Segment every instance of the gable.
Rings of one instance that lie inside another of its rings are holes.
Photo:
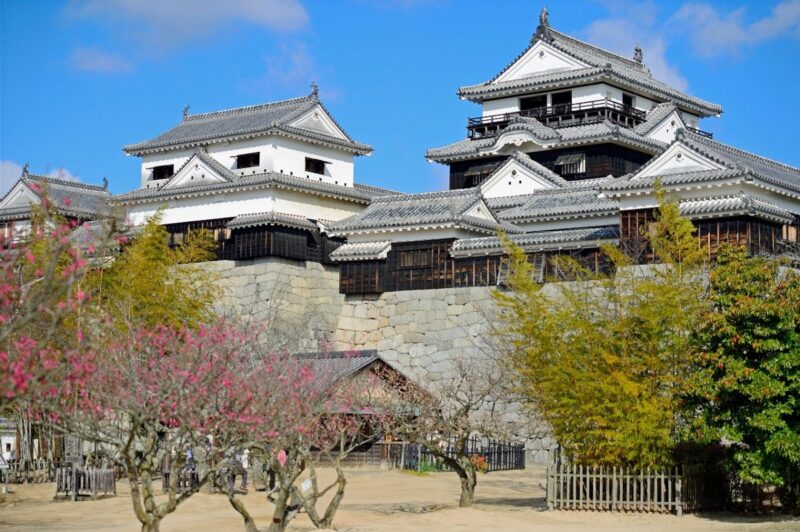
[[[525,53],[491,83],[496,83],[523,78],[542,73],[561,70],[572,70],[591,66],[557,49],[545,41],[539,40]]]
[[[717,170],[725,167],[716,162],[693,151],[679,142],[676,142],[662,154],[658,156],[650,163],[643,167],[642,171],[631,179],[637,179],[684,172],[691,172],[709,170]]]
[[[40,199],[37,194],[31,191],[22,181],[18,181],[12,189],[0,203],[0,208],[26,208],[33,204],[40,204]]]
[[[685,124],[679,112],[676,110],[668,115],[655,127],[647,134],[647,137],[664,142],[670,143],[674,140],[678,129],[685,128]]]
[[[227,182],[226,178],[220,174],[208,164],[195,154],[189,160],[164,186],[161,190],[166,190],[190,186],[205,185],[220,182]]]
[[[344,140],[349,140],[345,134],[336,124],[330,116],[321,105],[315,105],[311,110],[287,125],[320,133],[336,138]]]
[[[521,164],[512,157],[493,173],[481,186],[481,190],[485,198],[494,198],[529,194],[537,190],[558,188],[556,184],[541,176]]]
[[[464,216],[467,216],[481,219],[496,223],[497,221],[491,213],[486,204],[482,200],[465,212],[464,211]]]

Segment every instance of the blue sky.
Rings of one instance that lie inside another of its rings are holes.
[[[480,82],[493,76],[525,48],[536,25],[542,2],[523,0],[167,0],[2,0],[0,7],[0,153],[3,190],[18,177],[21,163],[29,162],[31,171],[77,178],[99,184],[106,175],[115,194],[138,186],[138,159],[123,155],[121,146],[150,138],[178,123],[185,103],[196,113],[306,95],[310,82],[317,80],[324,103],[352,137],[375,147],[374,155],[356,160],[356,181],[412,192],[446,188],[447,167],[425,162],[424,150],[463,139],[467,117],[480,114],[478,105],[457,100],[457,87]],[[800,0],[745,2],[636,2],[625,0],[549,1],[550,24],[562,31],[629,56],[638,42],[652,71],[678,88],[725,106],[723,117],[701,123],[721,141],[800,167],[797,124],[800,119]]]

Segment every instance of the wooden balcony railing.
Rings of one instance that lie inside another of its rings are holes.
[[[588,123],[594,123],[608,119],[616,123],[630,127],[637,125],[645,120],[646,112],[610,99],[603,99],[584,102],[579,102],[524,110],[516,112],[469,118],[467,126],[470,138],[478,138],[497,135],[506,127],[511,119],[516,116],[534,118],[551,127],[563,127]]]

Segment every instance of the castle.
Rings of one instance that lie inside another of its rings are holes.
[[[369,154],[373,148],[350,137],[324,106],[315,85],[306,97],[203,114],[185,113],[179,125],[149,140],[125,146],[125,153],[141,158],[141,185],[135,190],[112,197],[105,188],[34,175],[26,172],[0,202],[0,219],[8,236],[25,223],[45,186],[61,213],[78,220],[94,220],[113,204],[124,211],[131,225],[138,225],[160,210],[172,243],[179,243],[192,228],[209,228],[219,243],[217,263],[212,264],[232,291],[229,305],[264,320],[280,286],[287,315],[302,316],[312,307],[319,317],[313,334],[331,341],[336,349],[376,349],[388,361],[412,372],[445,373],[449,357],[474,349],[488,332],[482,306],[503,276],[504,252],[497,233],[502,230],[530,255],[540,280],[557,274],[548,258],[566,253],[597,272],[609,267],[599,247],[604,244],[618,245],[643,262],[649,259],[640,234],[654,218],[656,182],[680,204],[680,211],[697,225],[699,243],[712,255],[722,242],[744,245],[753,253],[800,255],[800,170],[719,142],[701,129],[701,120],[722,114],[722,106],[680,92],[653,77],[638,46],[629,59],[565,35],[551,27],[545,10],[528,46],[491,80],[459,88],[459,97],[482,105],[482,115],[468,119],[465,139],[427,151],[427,160],[449,166],[449,190],[411,195],[357,183],[354,170],[356,157]]]

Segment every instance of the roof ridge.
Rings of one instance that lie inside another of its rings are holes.
[[[76,180],[72,180],[36,174],[29,173],[22,175],[19,179],[24,182],[27,179],[39,180],[51,184],[62,185],[75,188],[81,188],[101,192],[108,192],[104,186],[86,183]]]
[[[754,159],[758,162],[771,166],[776,169],[787,170],[795,173],[800,174],[800,168],[795,167],[782,162],[759,155],[718,141],[713,139],[707,138],[688,130],[684,129],[682,134],[684,139],[699,143],[708,147],[722,151],[724,153],[736,155],[748,158]]]
[[[395,195],[376,196],[372,200],[373,203],[392,201],[412,201],[422,199],[434,199],[439,198],[467,196],[476,195],[480,195],[480,187],[470,187],[470,188],[446,190],[442,191],[435,191]]]
[[[307,95],[278,101],[220,110],[197,114],[188,115],[183,118],[183,122],[197,121],[202,120],[229,116],[236,114],[242,114],[250,112],[257,112],[262,110],[308,102],[317,101],[319,100],[312,95]]]
[[[550,32],[556,36],[568,41],[572,41],[578,45],[588,47],[593,51],[597,51],[602,55],[607,55],[622,62],[631,68],[638,70],[651,76],[652,75],[645,65],[634,60],[621,55],[615,52],[601,48],[597,46],[567,34],[561,32],[552,28],[549,28]]]

